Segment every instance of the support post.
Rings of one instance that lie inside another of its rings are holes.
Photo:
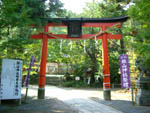
[[[42,51],[41,60],[40,69],[39,82],[38,95],[38,99],[44,99],[45,97],[45,88],[46,74],[46,70],[47,56],[47,52],[48,40],[47,35],[44,35],[42,41],[43,41],[42,44]],[[48,32],[48,26],[44,26],[44,32]]]
[[[111,90],[110,85],[111,87],[110,81],[110,77],[109,62],[108,47],[108,43],[107,39],[108,35],[106,32],[104,35],[103,33],[102,41],[102,45],[103,53],[102,51],[103,55],[103,87],[104,93],[103,91],[104,99],[105,100],[111,100]],[[106,31],[107,27],[106,26],[102,26],[102,31]]]

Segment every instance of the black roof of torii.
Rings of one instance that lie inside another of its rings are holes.
[[[58,22],[65,23],[77,21],[83,23],[105,23],[120,22],[124,22],[130,17],[126,16],[122,16],[120,17],[106,18],[51,18],[47,19],[49,23],[58,23],[56,22],[60,23]]]

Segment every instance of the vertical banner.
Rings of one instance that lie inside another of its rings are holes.
[[[22,74],[22,61],[20,60],[7,59],[3,59],[2,62],[2,70],[0,78],[0,100],[11,99],[20,99],[21,97],[21,90]]]
[[[28,87],[29,78],[32,66],[33,66],[35,61],[35,57],[33,56],[32,56],[29,67],[27,75],[24,82],[25,87]]]
[[[131,87],[130,80],[130,75],[129,64],[128,55],[126,54],[122,54],[124,55],[120,55],[120,64],[121,78],[121,84],[122,88],[130,88]]]

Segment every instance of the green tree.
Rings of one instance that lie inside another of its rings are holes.
[[[148,10],[150,6],[150,1],[146,0],[138,1],[140,0],[135,0],[135,5],[133,5],[129,8],[128,13],[131,19],[130,24],[131,22],[130,33],[130,48],[132,48],[134,49],[134,53],[136,56],[137,60],[136,61],[138,69],[139,67],[141,68],[140,71],[145,68],[145,73],[146,71],[149,72],[150,70],[150,53],[149,55],[150,47],[150,43],[149,45],[150,39],[150,21],[149,17],[150,11]]]
[[[42,27],[46,22],[47,24],[47,19],[45,18],[51,18],[56,15],[57,16],[59,16],[60,12],[63,12],[62,3],[58,0],[51,2],[50,0],[49,4],[46,4],[46,0],[19,0],[15,1],[9,0],[1,0],[0,3],[0,39],[1,37],[0,44],[0,51],[1,55],[0,60],[3,58],[18,58],[23,60],[27,62],[30,61],[31,56],[33,55],[37,57],[38,60],[40,57],[41,43],[42,42],[38,40],[34,40],[30,39],[30,36],[34,33],[39,31],[40,29],[42,32]],[[36,28],[32,29],[30,25],[34,24]],[[54,10],[53,7],[55,3],[56,8]],[[50,14],[53,13],[53,15]]]

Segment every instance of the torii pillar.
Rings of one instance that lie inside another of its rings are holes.
[[[103,94],[104,100],[111,100],[111,91],[110,76],[109,61],[108,46],[108,39],[107,38],[109,34],[108,33],[104,33],[102,37],[102,48],[103,62],[103,87],[104,93]],[[102,26],[101,29],[102,27],[102,31],[106,31],[107,30],[107,26]]]
[[[44,99],[45,97],[45,90],[46,76],[46,70],[47,56],[47,51],[48,43],[48,39],[47,35],[42,35],[42,51],[41,60],[40,69],[39,82],[38,95],[38,99]],[[48,26],[44,26],[44,32],[48,32]]]

